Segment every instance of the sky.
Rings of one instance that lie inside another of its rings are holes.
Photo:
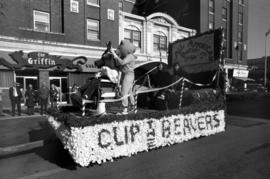
[[[248,0],[249,4],[248,27],[248,59],[257,58],[259,58],[265,55],[265,35],[266,31],[270,28],[270,0]],[[270,55],[270,35],[268,36],[267,45],[267,55]]]

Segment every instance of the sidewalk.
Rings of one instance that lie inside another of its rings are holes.
[[[21,116],[16,116],[14,117],[9,115],[1,116],[0,119],[0,157],[3,156],[14,153],[17,153],[29,150],[35,148],[43,146],[44,142],[48,140],[55,139],[54,133],[50,128],[49,124],[48,124],[46,116],[42,116],[37,113],[31,116],[24,114]]]
[[[29,118],[41,116],[39,112],[39,108],[35,108],[34,115],[29,115],[27,114],[27,110],[25,106],[21,106],[21,116],[19,116],[17,112],[17,107],[16,109],[15,116],[12,116],[11,111],[11,109],[9,108],[4,108],[2,114],[0,116],[0,121],[3,120],[11,119],[22,118],[27,118],[25,117]]]

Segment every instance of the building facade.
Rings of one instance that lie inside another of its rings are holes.
[[[131,11],[140,15],[148,16],[154,12],[163,12],[168,14],[174,18],[178,23],[179,25],[196,30],[200,33],[213,29],[223,27],[224,29],[225,50],[224,52],[225,58],[229,58],[233,63],[246,65],[247,55],[247,40],[248,18],[248,0],[152,0],[144,1],[136,0],[135,7]]]
[[[133,14],[136,2],[132,0],[42,0],[35,1],[29,0],[1,0],[0,5],[0,89],[2,89],[2,99],[4,105],[9,103],[7,91],[14,81],[18,82],[24,92],[30,83],[37,89],[44,81],[48,86],[53,83],[60,88],[62,94],[60,100],[64,102],[68,100],[68,93],[73,84],[81,85],[85,83],[85,80],[98,70],[94,64],[95,60],[99,59],[106,48],[106,43],[111,40],[113,47],[117,46],[120,40],[125,39],[132,41],[138,48],[136,54],[139,56],[138,61],[155,60],[167,61],[167,47],[170,42],[180,38],[188,37],[195,34],[195,30],[182,27],[169,15],[162,13],[155,13],[146,17]]]

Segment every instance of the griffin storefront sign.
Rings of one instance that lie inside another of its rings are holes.
[[[0,58],[0,64],[8,68],[13,70],[22,69],[55,69],[62,71],[67,70],[78,71],[82,71],[82,66],[87,62],[87,58],[83,56],[73,57],[65,57],[53,55],[48,54],[50,53],[40,52],[32,52],[27,54],[22,51],[16,51],[12,53],[9,53],[9,57],[12,59],[8,59]]]
[[[43,68],[41,67],[47,68],[53,66],[57,65],[56,64],[56,60],[59,60],[59,56],[54,56],[47,54],[49,53],[39,52],[33,52],[28,54],[27,63],[30,65],[39,67]]]
[[[169,64],[179,63],[180,66],[186,71],[190,73],[194,73],[216,69],[218,66],[221,53],[222,39],[222,29],[212,31],[188,38],[178,40],[170,44],[169,49]]]

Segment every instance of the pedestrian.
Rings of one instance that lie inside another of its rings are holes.
[[[50,92],[50,96],[51,108],[56,108],[57,106],[57,102],[59,98],[59,93],[57,88],[55,84],[51,84]]]
[[[47,113],[48,98],[50,93],[50,92],[45,82],[43,82],[41,88],[39,90],[38,95],[39,93],[40,107],[40,114],[43,115],[45,114],[43,113]]]
[[[15,107],[17,104],[18,115],[21,116],[21,104],[22,92],[20,91],[19,84],[15,82],[14,82],[12,87],[9,88],[9,97],[11,101],[12,111],[12,116],[15,116]]]
[[[35,98],[35,92],[33,88],[32,84],[29,84],[29,85],[25,93],[26,102],[25,104],[27,107],[27,113],[28,115],[32,115],[34,114]]]
[[[123,98],[122,103],[123,111],[119,114],[123,114],[124,115],[129,113],[127,112],[130,112],[134,111],[135,107],[135,103],[134,99],[133,92],[134,75],[135,61],[137,57],[134,54],[136,50],[136,46],[131,43],[130,41],[126,40],[122,40],[119,46],[118,45],[119,56],[117,55],[115,51],[111,49],[111,52],[116,60],[120,65],[121,66],[120,68],[122,73],[121,80],[121,93]],[[129,111],[128,108],[129,104],[129,100],[130,100],[131,110]],[[129,95],[129,96],[130,97],[126,98],[125,97]]]

